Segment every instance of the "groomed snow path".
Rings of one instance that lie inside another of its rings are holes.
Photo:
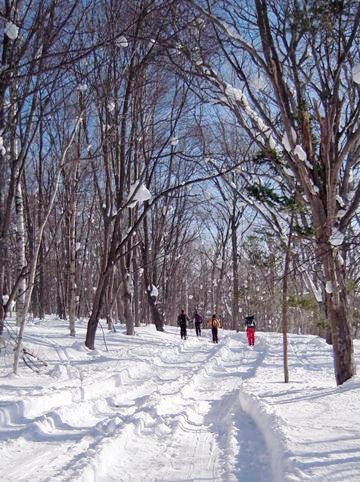
[[[338,387],[335,383],[332,348],[317,336],[288,334],[290,383],[284,383],[282,334],[258,332],[255,348],[247,346],[244,334],[220,330],[220,344],[211,343],[208,329],[199,340],[191,329],[188,340],[181,341],[177,328],[167,327],[164,333],[157,333],[153,325],[137,328],[135,336],[126,336],[123,325],[115,333],[98,331],[97,350],[87,350],[84,345],[86,321],[78,323],[76,339],[69,337],[67,323],[50,316],[44,321],[29,322],[26,328],[26,347],[48,363],[38,375],[22,364],[18,377],[11,374],[13,349],[5,336],[0,345],[0,482],[11,482],[81,482],[186,482],[190,481],[245,482],[360,482],[360,377],[354,377]],[[359,366],[360,342],[354,339],[355,356]]]
[[[220,332],[220,344],[211,344],[209,331],[204,329],[202,338],[196,338],[192,329],[187,341],[181,341],[176,329],[168,326],[165,333],[158,333],[152,325],[138,329],[135,337],[127,337],[121,328],[115,333],[106,333],[107,352],[99,334],[97,344],[101,351],[87,351],[80,340],[84,339],[85,323],[78,327],[78,341],[64,337],[65,323],[57,320],[28,328],[27,347],[35,347],[39,356],[50,360],[49,369],[36,377],[30,371],[28,381],[22,368],[21,382],[24,386],[19,390],[19,377],[1,378],[2,387],[6,388],[7,398],[0,398],[0,479],[4,481],[87,481],[107,482],[114,481],[216,481],[269,482],[278,479],[282,471],[276,465],[276,451],[269,452],[262,434],[249,413],[249,399],[241,393],[243,381],[254,376],[266,353],[266,344],[260,344],[253,349],[246,346],[244,334]]]

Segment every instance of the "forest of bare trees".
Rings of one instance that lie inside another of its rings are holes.
[[[242,330],[244,314],[255,313],[259,330],[284,332],[284,358],[286,362],[286,332],[321,335],[333,344],[336,380],[339,385],[355,374],[352,339],[360,329],[359,270],[360,51],[359,38],[360,7],[356,1],[331,2],[327,1],[218,0],[4,0],[1,4],[2,43],[0,81],[0,295],[0,336],[8,329],[7,317],[16,312],[15,373],[27,320],[53,314],[69,321],[69,336],[76,336],[77,319],[89,320],[85,345],[93,350],[100,321],[112,329],[121,321],[130,336],[141,323],[153,323],[160,332],[166,324],[175,324],[178,311],[183,308],[190,314],[197,306],[205,317],[217,312],[227,329]]]

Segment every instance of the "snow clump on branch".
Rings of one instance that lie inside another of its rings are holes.
[[[126,37],[124,36],[119,36],[115,41],[115,45],[120,48],[124,48],[128,47],[128,41]]]
[[[302,147],[301,145],[297,144],[294,150],[294,154],[298,156],[298,157],[301,161],[305,162],[307,161],[307,157],[306,153]]]
[[[6,150],[3,142],[3,137],[0,137],[0,152],[3,156],[4,155],[6,154]]]
[[[153,285],[150,287],[149,285],[148,290],[150,292],[150,296],[156,298],[157,298],[159,293],[158,292],[158,288],[154,285]]]
[[[143,202],[151,200],[152,196],[149,190],[148,190],[144,184],[139,185],[139,181],[136,181],[135,183],[131,185],[129,194],[127,199],[128,207],[130,208],[134,208],[137,204],[137,202],[140,206]]]
[[[19,28],[13,23],[9,21],[10,22],[7,22],[4,29],[4,33],[6,34],[8,38],[12,40],[16,40],[18,38],[19,32]]]
[[[339,246],[343,243],[344,239],[344,234],[340,232],[337,228],[334,227],[332,230],[332,233],[329,239],[330,242],[332,246],[336,247]]]
[[[358,64],[356,64],[352,69],[352,78],[355,83],[360,85],[360,63]]]
[[[287,133],[285,132],[282,138],[282,143],[286,151],[290,153],[292,150],[291,146]],[[291,134],[293,142],[295,143],[297,138],[296,133],[293,127],[291,127]]]

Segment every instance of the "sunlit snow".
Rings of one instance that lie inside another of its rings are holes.
[[[152,324],[136,328],[135,336],[126,335],[125,325],[115,325],[116,332],[106,330],[97,340],[96,350],[90,351],[83,345],[87,320],[77,321],[77,339],[68,336],[68,323],[55,317],[29,322],[25,333],[25,347],[47,362],[47,366],[36,365],[40,373],[35,373],[21,363],[19,376],[11,375],[12,349],[5,335],[0,368],[0,479],[7,482],[30,481],[106,482],[137,481],[156,482],[204,481],[223,482],[234,481],[249,482],[358,481],[360,472],[360,423],[359,406],[360,382],[357,377],[336,388],[333,371],[332,348],[317,336],[289,334],[288,340],[290,383],[283,382],[282,333],[266,333],[257,328],[255,347],[247,346],[245,332],[219,330],[219,344],[212,344],[210,330],[203,327],[201,338],[196,337],[193,329],[188,329],[188,340],[182,341],[177,327],[165,326],[165,332],[157,332]],[[355,357],[359,357],[359,343],[355,339]],[[6,327],[13,330],[15,321],[10,319]],[[258,318],[258,327],[266,325]]]
[[[294,152],[295,156],[296,154],[300,160],[304,162],[307,160],[307,156],[304,150],[301,145],[297,144],[295,147]]]
[[[291,152],[292,150],[292,149],[287,133],[285,132],[282,138],[282,143],[284,147],[287,152]],[[296,141],[296,134],[295,130],[291,127],[291,133],[292,139],[295,144]]]

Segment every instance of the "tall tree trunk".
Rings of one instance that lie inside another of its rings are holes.
[[[39,267],[38,290],[38,303],[39,305],[38,310],[38,314],[40,319],[44,319],[45,317],[45,293],[44,260],[44,252],[43,243],[41,243],[39,254]]]
[[[238,261],[238,257],[237,250],[238,252],[237,237],[237,227],[232,221],[231,228],[232,254],[232,261],[233,283],[232,311],[232,330],[240,330],[239,315],[239,282]]]
[[[69,279],[69,287],[68,294],[69,298],[68,303],[69,322],[70,336],[75,336],[76,334],[75,324],[76,316],[76,289],[77,291],[76,282],[76,201],[75,186],[71,186],[71,203],[69,209],[69,230],[68,247]]]
[[[126,326],[126,331],[127,335],[135,335],[134,326],[134,319],[132,311],[132,302],[133,288],[132,283],[131,276],[129,272],[125,266],[125,262],[124,258],[121,258],[122,281],[123,285],[123,299],[124,311]]]
[[[17,230],[16,234],[17,252],[17,271],[20,278],[18,285],[16,301],[16,326],[21,326],[21,321],[24,317],[26,282],[24,272],[26,266],[25,243],[24,213],[23,195],[22,191],[21,180],[19,179],[15,198],[16,218],[16,222]]]
[[[292,213],[289,229],[288,242],[286,248],[284,265],[282,302],[282,324],[283,346],[283,358],[284,378],[284,382],[289,383],[288,353],[288,290],[288,286],[289,270],[291,257],[292,235],[293,228],[294,214]]]
[[[144,230],[144,239],[142,249],[142,258],[144,270],[144,280],[148,303],[149,303],[153,323],[154,323],[157,331],[164,331],[164,322],[163,317],[159,311],[156,302],[156,298],[151,295],[153,282],[155,282],[149,274],[149,267],[150,265],[148,252],[149,248],[149,239],[147,221],[147,215],[145,215],[143,220]]]
[[[225,272],[226,254],[226,241],[224,241],[224,245],[222,247],[221,261],[221,265],[219,275],[217,281],[215,293],[215,309],[214,313],[219,313],[221,310],[222,303],[223,285],[224,276]]]
[[[107,322],[108,330],[114,330],[113,310],[116,300],[116,293],[114,287],[115,270],[113,268],[110,278],[106,292],[105,303],[106,303],[105,310],[106,318]]]
[[[139,273],[137,261],[136,257],[136,253],[135,251],[133,258],[133,273],[134,290],[133,303],[134,317],[135,327],[139,327],[140,325],[139,308]]]
[[[338,260],[336,249],[329,243],[319,243],[319,256],[321,257],[325,275],[325,282],[327,286],[326,293],[326,309],[329,321],[331,326],[332,342],[334,357],[335,378],[338,385],[342,384],[356,374],[356,368],[354,356],[354,352],[352,332],[347,310],[347,295],[344,271]]]
[[[108,284],[110,278],[111,270],[107,267],[100,275],[97,287],[90,317],[88,323],[85,344],[91,350],[95,349],[95,337],[98,324]]]

